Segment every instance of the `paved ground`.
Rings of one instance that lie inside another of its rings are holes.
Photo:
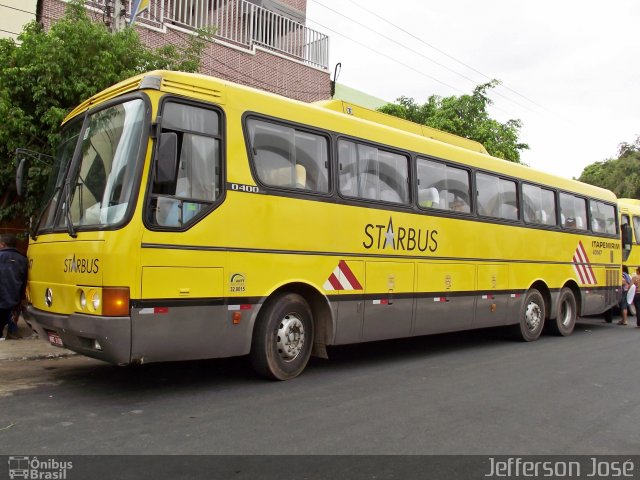
[[[30,328],[22,318],[18,324],[19,329],[18,334],[21,338],[16,340],[12,339],[8,339],[0,342],[0,362],[5,361],[16,361],[65,357],[75,355],[75,353],[63,348],[56,347],[40,339]]]
[[[246,358],[144,365],[136,368],[121,368],[81,356],[25,361],[0,361],[0,438],[0,453],[71,454],[428,454],[636,454],[640,449],[640,381],[637,370],[640,329],[607,324],[598,318],[579,322],[574,335],[566,338],[546,336],[533,343],[514,342],[495,329],[332,348],[329,360],[314,359],[302,376],[290,382],[269,382],[255,377]],[[43,346],[30,340],[17,340],[38,348]]]

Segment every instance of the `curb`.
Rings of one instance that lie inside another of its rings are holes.
[[[19,339],[10,339],[0,342],[0,362],[11,361],[16,361],[37,360],[63,358],[79,355],[77,353],[61,347],[54,346],[39,337],[23,320],[18,323],[18,331]]]

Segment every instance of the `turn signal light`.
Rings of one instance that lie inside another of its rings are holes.
[[[102,290],[102,316],[129,316],[129,301],[130,299],[129,288],[125,287],[104,287]]]

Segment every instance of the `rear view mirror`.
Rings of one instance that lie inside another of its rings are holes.
[[[28,167],[26,158],[21,158],[16,173],[16,187],[17,193],[20,198],[24,197],[26,192],[25,186],[26,176],[26,170]]]
[[[19,197],[23,197],[27,194],[26,183],[28,179],[29,164],[29,160],[34,160],[37,165],[45,166],[50,168],[54,164],[54,159],[52,156],[28,149],[18,148],[15,152],[18,162],[18,166],[16,172],[16,189]]]

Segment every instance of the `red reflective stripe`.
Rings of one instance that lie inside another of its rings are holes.
[[[169,311],[169,307],[154,307],[154,313],[157,314],[161,314],[168,313]]]
[[[577,256],[584,265],[581,265],[581,270],[586,281],[582,283],[593,284],[597,284],[595,276],[585,249],[581,241],[579,241],[576,251]]]
[[[251,305],[249,304],[243,304],[241,305],[240,306],[240,310],[249,310],[251,309]]]
[[[334,289],[335,290],[343,290],[343,288],[337,277],[332,273],[328,279],[328,280]]]
[[[582,266],[579,264],[579,260],[577,257],[577,253],[576,253],[573,258],[575,269],[578,274],[581,283],[583,284],[587,283],[584,278],[582,270]]]
[[[359,290],[363,288],[353,273],[348,266],[344,260],[339,261],[339,268],[342,273],[346,278],[354,289]]]

